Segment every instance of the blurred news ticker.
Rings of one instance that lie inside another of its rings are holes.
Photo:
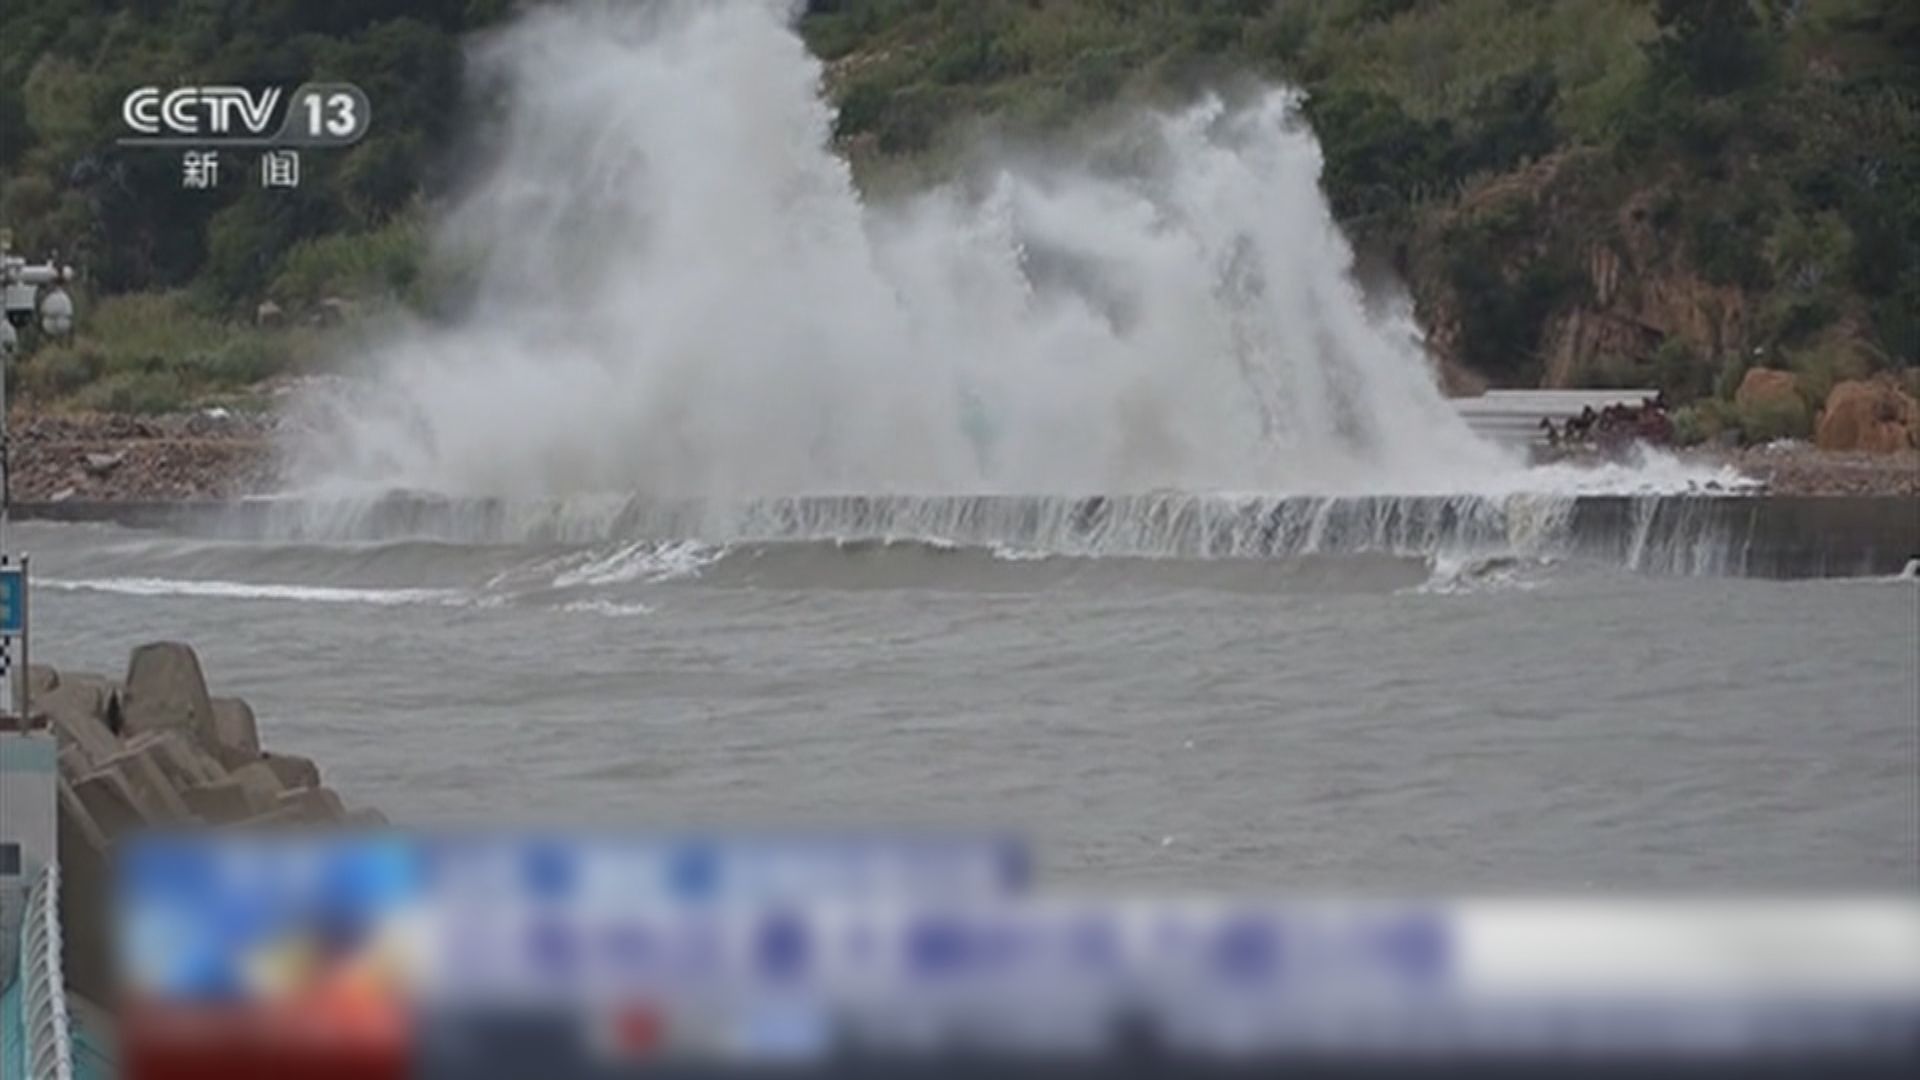
[[[608,832],[147,834],[120,853],[116,889],[122,1060],[130,1077],[560,1077],[759,1074],[1000,1075],[1040,1072],[1183,1076],[1287,1067],[1396,1072],[1458,1065],[1739,1072],[1816,1066],[1824,1075],[1909,1069],[1920,1046],[1920,903],[1915,897],[1433,900],[1100,895],[1039,888],[1026,849],[1014,836],[917,833],[614,834]]]

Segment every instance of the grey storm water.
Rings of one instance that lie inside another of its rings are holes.
[[[108,527],[28,525],[16,531],[36,558],[36,631],[65,665],[115,671],[130,641],[193,640],[218,687],[252,700],[273,746],[323,761],[333,786],[408,823],[887,824],[1011,825],[1034,837],[1043,871],[1059,881],[1141,886],[1428,889],[1821,889],[1914,886],[1920,683],[1914,652],[1920,583],[1882,578],[1780,582],[1724,576],[1658,576],[1610,566],[1490,560],[1437,576],[1426,559],[1367,554],[1273,560],[1030,557],[915,543],[740,545],[723,555],[692,545],[276,545],[172,539]]]
[[[1319,192],[1320,153],[1290,91],[1277,88],[1136,119],[1055,154],[987,152],[964,179],[895,204],[869,205],[831,145],[832,110],[783,0],[543,8],[482,47],[474,65],[507,102],[489,161],[444,221],[449,253],[477,272],[481,300],[462,322],[405,328],[361,358],[350,394],[306,401],[294,490],[344,507],[229,539],[99,525],[24,523],[9,543],[34,554],[36,656],[66,668],[117,671],[132,643],[191,641],[219,690],[252,701],[269,745],[323,762],[330,786],[405,823],[928,823],[1019,827],[1055,880],[1136,885],[1420,890],[1912,887],[1920,835],[1920,585],[1906,578],[1764,581],[1738,573],[1743,540],[1697,524],[1659,534],[1631,519],[1612,558],[1567,543],[1574,496],[1698,491],[1727,480],[1663,457],[1600,469],[1538,468],[1475,436],[1439,393],[1407,306],[1361,295],[1350,250]],[[388,526],[369,500],[391,491],[518,500],[515,512]],[[720,508],[667,521],[643,512],[648,497]],[[1115,497],[1089,521],[1083,496]]]

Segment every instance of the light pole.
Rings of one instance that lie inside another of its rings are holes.
[[[4,320],[0,322],[0,652],[11,687],[11,710],[23,725],[29,718],[28,639],[26,624],[27,600],[27,560],[23,554],[16,563],[7,546],[10,505],[10,442],[7,429],[6,373],[20,345],[20,332],[31,330],[38,313],[40,334],[60,340],[72,333],[74,304],[65,287],[74,275],[71,268],[49,261],[37,265],[11,253],[10,235],[0,231],[0,307],[4,307]],[[12,655],[17,640],[18,657]]]

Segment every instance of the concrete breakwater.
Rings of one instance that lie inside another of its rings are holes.
[[[296,543],[430,541],[467,544],[586,544],[641,541],[741,542],[923,540],[1061,555],[1196,558],[1265,558],[1313,554],[1380,553],[1421,556],[1517,556],[1590,559],[1651,573],[1797,578],[1895,575],[1920,554],[1920,496],[1657,495],[1267,496],[1152,493],[1126,496],[984,496],[819,495],[720,502],[621,496],[522,501],[395,494],[355,500],[270,499],[200,502],[66,502],[20,504],[17,515],[60,521],[104,521],[221,539]]]
[[[67,989],[94,1002],[110,1001],[112,987],[109,918],[112,858],[118,843],[144,829],[210,826],[380,825],[385,821],[376,810],[349,810],[336,793],[323,784],[318,766],[308,758],[263,749],[253,711],[244,700],[210,695],[197,655],[183,643],[153,643],[134,648],[124,678],[65,672],[37,665],[30,669],[31,728],[50,728],[57,740],[57,852],[63,880],[60,905]]]

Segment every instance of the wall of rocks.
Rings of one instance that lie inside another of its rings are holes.
[[[124,678],[65,672],[37,665],[30,669],[30,702],[37,723],[42,717],[58,738],[58,851],[63,873],[62,911],[67,981],[71,990],[97,1001],[109,1000],[112,983],[109,926],[112,858],[116,844],[134,832],[150,828],[223,827],[377,826],[385,822],[376,810],[349,810],[308,758],[263,749],[252,709],[242,699],[211,696],[197,654],[187,645],[163,641],[134,648]]]

